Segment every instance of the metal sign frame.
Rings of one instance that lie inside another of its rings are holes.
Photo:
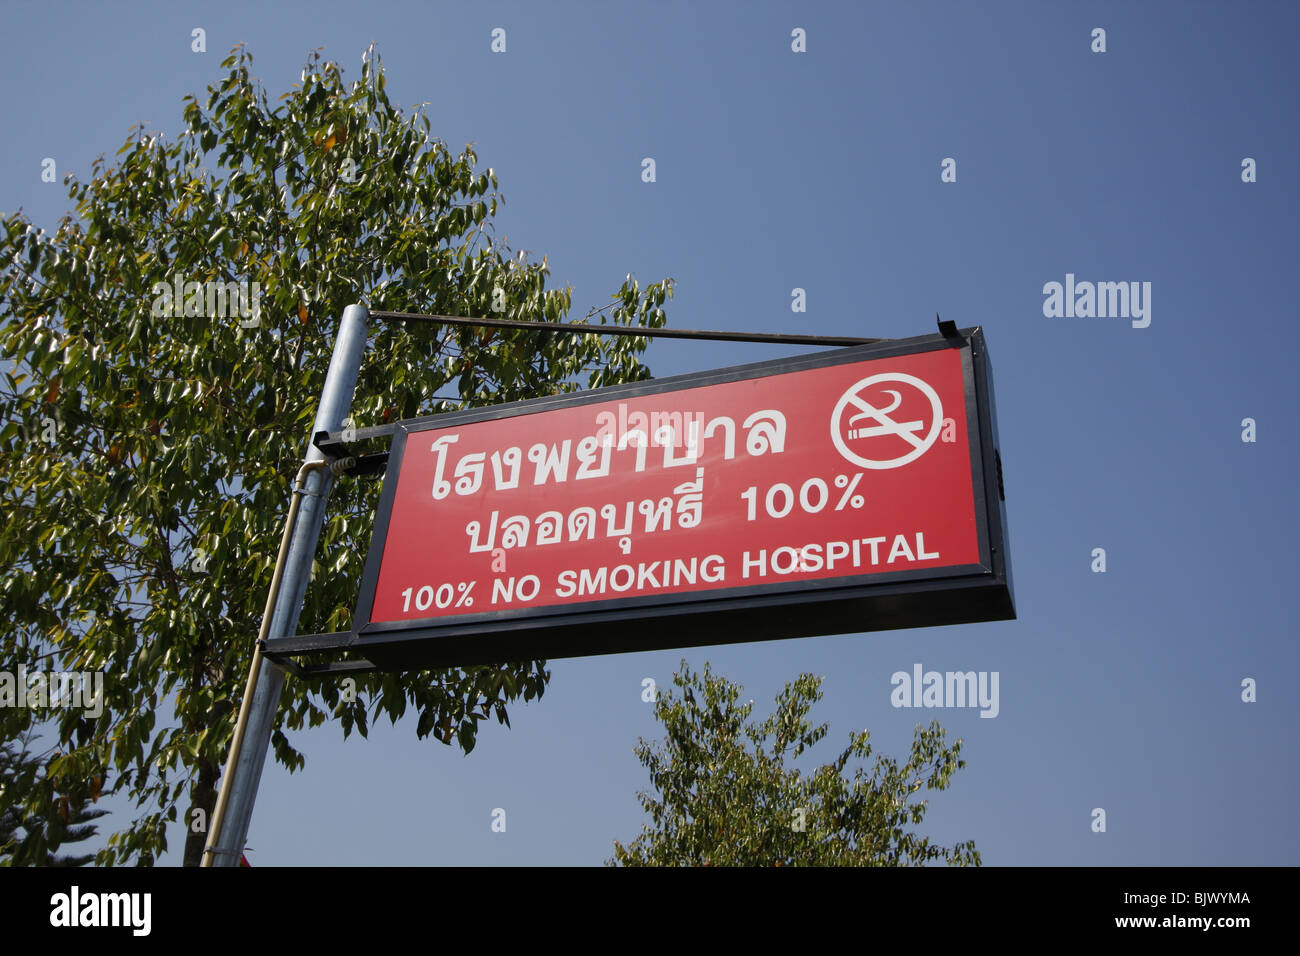
[[[976,327],[953,334],[927,335],[709,371],[402,421],[392,424],[387,476],[378,507],[351,633],[288,638],[267,642],[265,653],[281,661],[310,652],[356,652],[383,671],[640,651],[1009,619],[1015,618],[1010,567],[1007,560],[1007,528],[991,372],[982,329]],[[952,348],[960,349],[979,560],[977,564],[903,570],[648,596],[608,598],[595,601],[396,622],[370,620],[404,453],[412,435],[472,423],[837,365]]]

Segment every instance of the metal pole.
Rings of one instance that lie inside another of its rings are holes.
[[[221,788],[229,791],[219,833],[207,850],[209,866],[238,867],[246,841],[253,807],[266,759],[285,673],[270,661],[262,658],[242,744]],[[305,474],[303,497],[293,532],[267,638],[290,636],[295,633],[325,512],[325,507],[333,476],[327,468],[314,468]],[[369,312],[364,305],[349,305],[344,311],[314,424],[309,434],[306,461],[324,460],[324,455],[310,439],[320,430],[337,431],[347,417],[366,343]]]

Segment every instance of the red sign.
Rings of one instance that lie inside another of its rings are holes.
[[[679,617],[702,601],[762,597],[769,607],[798,594],[803,616],[817,616],[808,602],[818,589],[851,588],[860,608],[864,586],[993,577],[1006,586],[991,557],[1002,537],[1000,516],[989,512],[993,463],[982,447],[981,428],[991,436],[977,388],[972,344],[972,339],[924,338],[924,346],[871,358],[872,347],[404,423],[395,442],[358,617],[361,636],[418,628],[425,633],[499,633],[511,622],[558,628],[570,612],[591,625],[591,613],[616,607],[620,620],[645,620],[648,612],[672,608]],[[1009,590],[1003,607],[954,613],[963,620],[1011,616]],[[857,630],[908,625],[904,619],[866,616]],[[720,635],[682,643],[713,643],[746,638]],[[541,646],[521,656],[554,656]],[[666,633],[654,646],[677,646]],[[688,619],[660,624],[666,632]]]

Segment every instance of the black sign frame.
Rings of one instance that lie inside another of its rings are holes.
[[[301,654],[354,651],[377,669],[394,671],[629,652],[1015,619],[1005,503],[990,361],[982,329],[976,326],[953,335],[928,335],[524,401],[394,422],[385,483],[378,506],[351,633],[277,639],[265,642],[265,654],[282,662]],[[401,622],[372,622],[370,618],[403,455],[409,435],[470,423],[842,364],[948,348],[961,348],[967,422],[978,426],[969,430],[971,473],[980,556],[979,564],[734,587],[661,596],[632,597]]]

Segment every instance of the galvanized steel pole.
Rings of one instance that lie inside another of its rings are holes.
[[[207,849],[205,863],[211,866],[238,867],[246,841],[253,807],[267,755],[285,673],[270,661],[262,658],[242,744],[221,788],[229,788],[219,832]],[[313,468],[305,474],[302,500],[289,547],[267,638],[289,637],[295,633],[311,571],[333,476],[327,468]],[[369,313],[364,305],[350,305],[344,310],[314,424],[309,434],[306,462],[324,460],[324,456],[311,440],[318,431],[339,431],[348,415],[366,342]]]

